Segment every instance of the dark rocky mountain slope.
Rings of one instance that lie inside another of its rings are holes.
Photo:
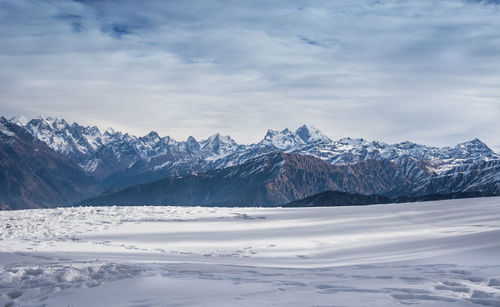
[[[94,179],[86,175],[80,168],[67,158],[51,149],[44,143],[36,139],[20,127],[11,123],[2,117],[0,121],[0,204],[5,208],[16,209],[29,208],[52,207],[59,205],[68,205],[86,196],[95,195],[99,190]]]
[[[393,162],[373,160],[364,161],[351,165],[333,165],[318,158],[306,155],[278,153],[272,153],[249,160],[243,164],[215,170],[175,177],[171,177],[150,183],[128,188],[124,190],[103,195],[83,202],[83,204],[100,205],[199,205],[226,206],[230,205],[267,206],[283,204],[324,191],[333,190],[367,194],[380,193],[392,190],[407,183],[408,179],[401,173]]]

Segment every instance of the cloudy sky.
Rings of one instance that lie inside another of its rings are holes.
[[[21,114],[31,118],[39,114],[62,117],[69,121],[106,128],[110,126],[139,135],[155,130],[162,136],[169,135],[181,141],[191,135],[201,139],[216,132],[232,135],[240,143],[254,142],[262,138],[267,129],[294,129],[304,123],[314,125],[333,138],[348,136],[390,142],[406,140],[438,146],[450,145],[477,137],[500,152],[500,1],[444,0],[435,1],[417,0],[360,1],[356,0],[319,1],[132,1],[0,0],[0,114],[8,117]]]

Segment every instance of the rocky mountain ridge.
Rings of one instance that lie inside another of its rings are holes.
[[[176,205],[241,206],[273,206],[282,204],[327,190],[336,190],[357,193],[374,194],[394,189],[409,181],[403,176],[391,162],[385,161],[370,160],[351,165],[334,165],[313,156],[278,152],[274,152],[247,160],[241,164],[233,166],[180,176],[175,176],[113,192],[85,201],[84,205],[149,205]]]
[[[20,123],[25,122],[24,126],[32,135],[45,143],[51,148],[78,163],[85,172],[98,178],[104,178],[115,172],[131,168],[137,163],[141,165],[137,173],[155,172],[164,169],[163,174],[173,168],[182,168],[184,164],[193,166],[186,171],[199,171],[220,168],[240,164],[249,159],[271,152],[282,152],[312,155],[333,164],[351,164],[372,159],[393,161],[403,157],[411,157],[425,162],[429,172],[441,173],[457,166],[481,160],[496,160],[500,157],[478,139],[462,143],[454,147],[437,148],[409,142],[390,144],[375,141],[369,142],[362,139],[345,138],[338,140],[333,140],[314,127],[304,125],[293,131],[286,129],[281,131],[269,130],[260,142],[248,145],[237,144],[231,137],[217,134],[199,142],[191,136],[185,141],[177,141],[168,136],[160,137],[154,130],[141,138],[109,129],[103,133],[96,127],[85,127],[75,123],[70,125],[63,119],[40,116],[29,121],[12,118],[11,122]]]
[[[324,191],[316,187],[332,180],[333,174],[346,184],[324,186],[325,189],[353,193],[415,196],[436,193],[472,192],[477,193],[496,193],[500,191],[500,157],[477,138],[451,147],[438,148],[407,142],[392,144],[348,138],[333,140],[314,127],[303,125],[294,131],[287,129],[281,131],[269,130],[261,141],[248,145],[237,144],[231,137],[217,134],[199,142],[191,136],[185,141],[177,141],[168,136],[162,137],[153,131],[144,136],[139,137],[115,131],[111,128],[102,133],[98,128],[67,123],[64,119],[39,116],[31,120],[20,117],[9,119],[2,118],[0,133],[5,139],[21,134],[29,136],[53,150],[57,157],[67,160],[93,181],[98,183],[98,189],[93,190],[96,195],[104,190],[107,195],[138,185],[151,183],[168,178],[190,175],[194,176],[230,169],[245,168],[247,164],[278,153],[310,157],[322,162],[322,168],[316,168],[316,174],[307,180],[300,179],[307,167],[299,163],[285,164],[288,169],[288,182],[294,182],[286,193],[280,190],[286,185],[268,187],[276,194],[267,198],[273,205],[305,197]],[[323,172],[326,166],[334,168],[342,174]],[[5,142],[1,145],[8,151],[9,143]],[[298,159],[309,166],[309,159]],[[298,192],[294,196],[292,190],[309,192]],[[219,184],[227,184],[223,179]],[[81,195],[89,195],[87,191]]]
[[[4,118],[0,118],[0,207],[11,209],[34,208],[66,205],[101,192],[97,182],[94,178],[88,176],[74,163],[66,157],[56,152],[44,143],[35,138],[21,127],[8,121]]]

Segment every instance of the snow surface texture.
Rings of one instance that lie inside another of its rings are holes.
[[[269,306],[401,306],[405,305],[430,306],[500,306],[500,197],[418,203],[356,207],[311,208],[235,208],[167,207],[90,207],[26,210],[0,213],[0,306]]]

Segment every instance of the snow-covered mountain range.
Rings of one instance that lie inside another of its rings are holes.
[[[388,162],[400,173],[394,174],[394,178],[404,178],[401,189],[409,188],[412,193],[437,192],[450,192],[450,188],[441,188],[447,186],[462,190],[480,189],[487,184],[487,190],[500,190],[500,156],[477,138],[451,147],[438,148],[407,142],[388,144],[381,142],[347,138],[333,140],[312,126],[304,125],[294,131],[287,129],[281,131],[269,130],[261,141],[250,145],[237,144],[231,137],[215,134],[204,140],[199,141],[190,136],[186,141],[178,141],[168,136],[161,137],[154,131],[140,137],[116,131],[110,128],[103,132],[96,127],[83,126],[76,123],[70,124],[63,119],[40,116],[30,120],[21,117],[2,119],[4,123],[15,125],[26,131],[35,138],[74,163],[85,173],[101,182],[103,190],[116,190],[173,176],[203,172],[241,165],[247,161],[272,153],[280,152],[293,154],[308,155],[318,158],[332,165],[346,167],[371,160]],[[13,133],[2,124],[0,131],[5,137]],[[430,188],[439,182],[441,187]],[[450,180],[459,182],[450,185]]]
[[[339,140],[333,140],[314,127],[304,125],[293,131],[286,129],[282,131],[269,130],[260,142],[249,145],[239,145],[231,137],[217,134],[199,142],[191,136],[185,141],[177,141],[168,136],[160,137],[154,130],[145,136],[139,137],[115,131],[111,128],[102,133],[97,127],[83,126],[76,123],[68,124],[64,119],[40,116],[29,121],[15,117],[10,121],[24,126],[33,136],[47,144],[51,148],[77,162],[85,172],[102,177],[121,169],[132,167],[135,162],[142,161],[148,162],[143,170],[157,170],[175,164],[204,161],[212,168],[217,168],[235,165],[266,153],[278,151],[312,155],[333,164],[350,164],[371,159],[395,160],[402,157],[411,157],[428,161],[429,170],[439,173],[460,165],[474,161],[499,159],[499,155],[493,152],[487,145],[476,139],[450,147],[437,148],[408,142],[389,144],[375,141],[371,142],[361,139],[344,138]],[[104,165],[110,158],[116,161],[115,169],[107,169]]]

